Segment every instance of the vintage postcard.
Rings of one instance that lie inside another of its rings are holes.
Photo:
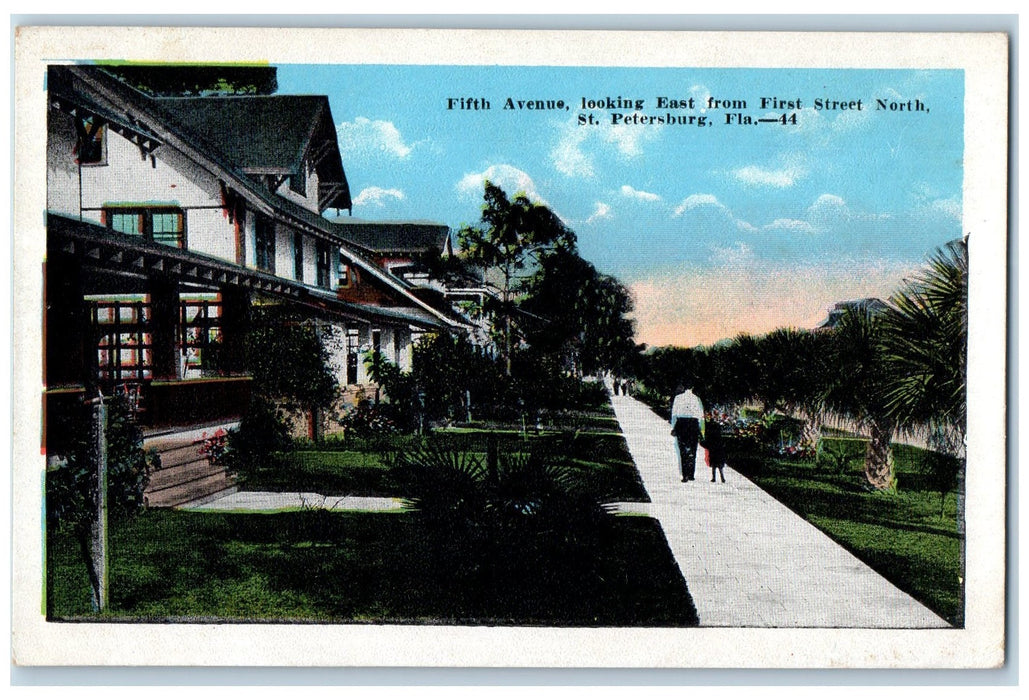
[[[1008,40],[1003,34],[911,34],[20,27],[16,39],[13,651],[18,665],[423,666],[686,668],[995,668],[1004,663]]]

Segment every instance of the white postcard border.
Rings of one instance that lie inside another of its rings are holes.
[[[15,97],[14,309],[13,443],[12,643],[15,662],[22,665],[425,666],[678,668],[993,668],[1003,662],[1005,599],[1005,395],[1007,239],[1007,37],[1001,34],[917,34],[681,32],[442,30],[23,27],[16,34]],[[445,627],[353,625],[244,625],[48,624],[42,614],[42,462],[39,445],[41,375],[41,269],[45,240],[45,66],[52,62],[113,59],[173,62],[267,61],[271,63],[442,63],[476,65],[590,65],[637,66],[963,69],[966,76],[964,226],[970,237],[969,361],[966,628],[945,630],[626,629]]]

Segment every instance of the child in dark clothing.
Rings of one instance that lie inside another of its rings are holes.
[[[710,419],[705,419],[705,426],[704,437],[699,444],[706,449],[707,462],[712,471],[712,482],[716,482],[716,472],[721,478],[721,482],[725,483],[723,467],[726,461],[726,450],[722,435],[721,425]]]

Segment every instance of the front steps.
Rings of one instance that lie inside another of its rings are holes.
[[[143,498],[149,507],[171,507],[205,502],[238,491],[235,481],[224,466],[212,464],[210,459],[202,453],[205,441],[220,430],[225,431],[237,427],[237,422],[191,428],[177,429],[147,436],[144,440],[144,450],[156,451],[160,459],[160,467],[152,472]]]

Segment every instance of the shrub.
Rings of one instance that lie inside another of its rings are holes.
[[[221,456],[222,463],[245,480],[248,473],[265,465],[273,454],[291,449],[293,444],[283,410],[271,402],[255,394],[251,400],[238,428],[228,432],[225,449]]]
[[[341,417],[339,422],[344,432],[344,439],[348,440],[352,437],[366,440],[374,438],[391,436],[398,432],[397,422],[393,419],[390,404],[374,404],[368,401],[361,401],[353,408],[346,411]]]
[[[132,515],[144,506],[144,492],[157,459],[156,455],[144,453],[142,434],[125,399],[119,396],[108,398],[107,451],[108,506],[110,515],[117,517]],[[60,430],[68,431],[65,436],[54,436],[67,446],[67,453],[49,465],[46,477],[47,517],[51,523],[67,522],[77,525],[92,514],[87,504],[93,502],[97,486],[88,453],[89,407],[84,405],[78,411],[61,425]]]
[[[442,566],[451,566],[450,556],[465,561],[470,557],[494,572],[516,566],[538,565],[543,561],[578,560],[581,554],[594,546],[597,538],[603,533],[608,516],[602,505],[581,486],[572,470],[562,465],[549,453],[538,451],[498,454],[495,444],[488,449],[485,460],[474,454],[455,450],[436,440],[431,440],[412,450],[393,454],[390,461],[404,487],[409,505],[423,523],[425,534]]]
[[[817,446],[815,457],[816,466],[827,468],[838,474],[846,473],[852,461],[856,459],[863,459],[864,454],[867,447],[868,441],[859,439],[821,439]]]
[[[64,445],[65,454],[53,458],[48,465],[45,480],[45,504],[48,529],[51,533],[63,526],[70,527],[79,545],[80,552],[87,569],[96,606],[100,601],[99,575],[94,569],[91,553],[92,528],[95,522],[95,506],[99,488],[98,477],[90,452],[89,440],[91,407],[83,404],[72,414],[52,423],[54,444]],[[115,396],[107,399],[107,506],[109,519],[125,519],[145,507],[144,493],[151,471],[160,464],[155,453],[144,453],[142,435],[125,397]]]

